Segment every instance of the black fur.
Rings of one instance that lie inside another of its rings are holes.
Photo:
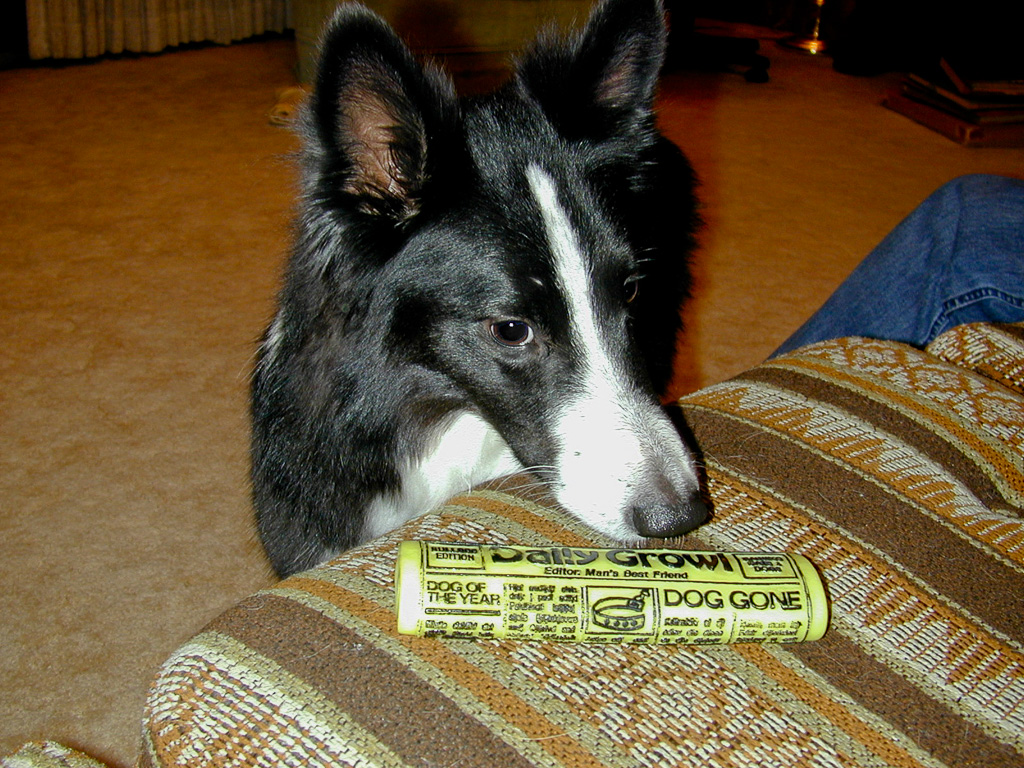
[[[553,289],[543,229],[531,204],[522,169],[530,162],[542,164],[570,194],[565,202],[588,249],[601,255],[594,262],[595,300],[609,313],[629,313],[619,345],[633,366],[630,374],[656,397],[671,377],[681,303],[690,289],[687,262],[697,221],[692,172],[682,153],[655,130],[652,102],[665,44],[662,4],[653,0],[608,0],[599,5],[583,33],[564,41],[546,35],[523,57],[511,82],[492,95],[459,101],[449,79],[433,67],[421,67],[384,22],[358,4],[341,7],[325,34],[315,89],[303,119],[303,193],[277,317],[264,337],[252,384],[252,478],[259,533],[276,572],[287,576],[361,541],[368,504],[400,489],[402,467],[420,455],[433,435],[455,412],[474,411],[496,428],[525,467],[551,465],[550,403],[573,386],[574,353],[564,331],[566,304]],[[485,332],[487,318],[529,318],[542,341],[527,350],[499,346]],[[641,275],[636,300],[626,305],[621,295]]]

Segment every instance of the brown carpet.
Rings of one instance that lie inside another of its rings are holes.
[[[121,767],[134,760],[143,695],[156,666],[182,641],[240,597],[270,582],[251,524],[247,488],[246,382],[255,340],[268,316],[287,240],[292,178],[286,157],[293,139],[266,119],[277,90],[292,85],[293,47],[286,41],[273,41],[68,67],[0,72],[0,555],[0,754],[32,738],[56,738]],[[828,62],[765,45],[774,63],[769,85],[749,85],[736,75],[669,75],[663,98],[663,127],[688,151],[703,178],[707,220],[687,352],[679,378],[681,390],[720,380],[761,360],[817,306],[871,246],[935,186],[961,173],[985,171],[1024,176],[1024,150],[965,150],[876,105],[893,78],[853,79],[834,74]]]

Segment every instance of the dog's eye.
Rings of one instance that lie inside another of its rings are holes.
[[[491,335],[497,342],[505,346],[516,347],[524,346],[531,343],[534,339],[534,331],[528,323],[520,320],[504,320],[491,322],[490,327]]]
[[[640,277],[639,275],[632,275],[624,281],[623,290],[623,298],[627,304],[632,302],[636,297],[638,293]]]

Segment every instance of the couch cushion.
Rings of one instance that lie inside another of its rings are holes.
[[[787,646],[605,646],[429,639],[396,635],[392,578],[396,546],[403,539],[574,545],[611,545],[545,502],[535,487],[509,482],[462,496],[387,536],[251,597],[220,617],[167,661],[152,690],[147,707],[142,765],[215,765],[711,766],[1020,766],[1024,758],[1024,528],[1022,524],[1024,401],[1014,390],[979,373],[895,343],[847,339],[807,347],[684,399],[682,407],[705,464],[714,518],[695,534],[673,543],[682,547],[795,551],[811,557],[827,579],[833,604],[832,629],[818,642]]]
[[[962,367],[968,368],[1005,385],[1024,396],[1024,325],[974,323],[959,326],[935,339],[928,347],[929,353]]]
[[[24,745],[15,753],[0,760],[1,768],[105,768],[102,764],[79,752],[56,742],[48,741],[41,742],[31,742]]]

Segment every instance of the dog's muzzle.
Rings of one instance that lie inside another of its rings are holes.
[[[708,511],[699,491],[695,489],[689,496],[684,498],[673,492],[665,498],[651,500],[647,503],[635,503],[631,510],[631,522],[638,535],[647,538],[669,538],[683,535],[695,529],[703,523],[708,516]]]

